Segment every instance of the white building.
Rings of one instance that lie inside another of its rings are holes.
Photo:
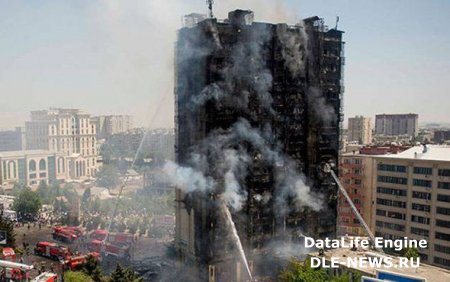
[[[50,184],[57,180],[63,180],[67,179],[69,174],[67,157],[63,154],[45,150],[30,150],[26,151],[20,151],[0,152],[0,186],[11,189],[15,182],[17,183],[29,186],[37,185],[41,182],[45,182],[46,184]]]
[[[49,150],[63,154],[73,159],[73,178],[89,178],[95,174],[97,166],[96,129],[95,124],[91,122],[90,115],[79,110],[75,109],[68,109],[52,108],[49,110],[31,111],[31,121],[26,122],[26,135],[27,149],[32,150]]]

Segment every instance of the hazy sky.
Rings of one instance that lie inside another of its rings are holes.
[[[23,125],[31,110],[53,107],[66,107],[81,108],[93,114],[133,114],[138,126],[162,127],[173,126],[173,49],[177,29],[181,24],[181,16],[193,12],[206,12],[205,0],[83,0],[23,1],[0,0],[0,129]],[[315,15],[323,17],[329,26],[334,27],[336,15],[340,16],[339,28],[345,31],[346,52],[345,79],[345,118],[358,114],[373,116],[377,113],[393,113],[416,112],[420,114],[420,121],[450,122],[449,82],[450,78],[450,1],[443,0],[425,1],[395,0],[359,1],[241,0],[215,0],[215,14],[223,19],[229,10],[240,8],[255,10],[255,20],[294,23],[299,19]]]

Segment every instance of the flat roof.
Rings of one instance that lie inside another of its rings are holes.
[[[374,157],[378,158],[399,159],[408,159],[420,160],[443,161],[450,161],[450,146],[442,145],[426,145],[426,151],[423,145],[418,145],[420,146],[415,146],[411,148],[397,154],[387,155],[379,155]]]
[[[419,267],[415,268],[396,268],[394,267],[388,268],[384,265],[380,267],[371,267],[368,263],[366,267],[351,267],[348,269],[354,269],[360,271],[365,275],[369,274],[376,277],[376,272],[380,270],[407,275],[409,276],[425,278],[429,282],[437,282],[450,281],[450,270],[421,263]],[[331,249],[324,252],[324,257],[328,260],[332,257],[338,260],[339,264],[347,268],[347,259],[349,258],[366,257],[366,251],[364,250],[353,251],[346,248],[340,248],[336,249]],[[391,257],[394,265],[399,263],[399,258],[397,257],[384,254],[371,250],[369,252],[382,256]],[[321,257],[318,252],[309,253],[309,256],[316,257]]]
[[[21,151],[6,151],[0,152],[0,157],[5,157],[3,158],[10,157],[22,157],[28,155],[52,155],[56,153],[55,151],[45,150],[23,150]]]

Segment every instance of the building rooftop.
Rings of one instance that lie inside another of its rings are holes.
[[[383,270],[415,277],[425,278],[427,282],[437,282],[450,281],[450,270],[445,269],[421,263],[420,266],[416,268],[396,268],[394,267],[388,268],[384,266],[378,267],[372,267],[368,264],[364,267],[352,267],[350,268],[360,271],[363,275],[370,276],[376,276],[377,270]],[[337,259],[339,264],[347,268],[347,259],[350,258],[367,257],[367,251],[361,250],[353,251],[347,248],[339,248],[337,249],[331,249],[324,252],[324,257],[328,260],[332,257]],[[397,257],[384,254],[370,250],[370,252],[381,256],[391,257],[394,265],[399,264],[399,258]],[[308,254],[312,257],[321,257],[318,252]]]
[[[416,159],[421,160],[444,161],[450,161],[450,146],[440,145],[418,145],[420,146],[415,146],[398,154],[388,155],[377,156],[377,158],[402,159]]]
[[[56,152],[48,150],[22,150],[20,151],[8,151],[0,152],[0,158],[3,157],[3,158],[12,157],[21,157],[27,155],[27,156],[32,155],[44,155],[55,154]]]

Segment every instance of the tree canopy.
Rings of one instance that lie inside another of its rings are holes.
[[[118,263],[116,269],[112,272],[108,282],[143,282],[143,279],[138,277],[134,271],[130,268],[124,268],[119,265]]]
[[[118,169],[115,166],[111,165],[103,165],[97,173],[96,175],[97,179],[97,185],[102,186],[100,187],[112,188],[116,187],[120,182]]]
[[[41,207],[41,202],[39,197],[37,193],[32,191],[28,188],[24,188],[15,199],[13,205],[13,209],[22,217],[29,218],[33,218],[37,216]]]
[[[64,273],[64,281],[67,282],[91,282],[93,281],[88,275],[83,272],[77,271],[68,271]]]
[[[334,282],[355,281],[359,281],[361,275],[357,273],[352,273],[353,279],[354,280],[350,279],[350,273],[345,273],[339,276],[331,276],[322,268],[312,268],[310,260],[308,259],[303,262],[299,261],[293,258],[289,263],[287,267],[280,273],[279,277],[279,281],[286,282]]]

